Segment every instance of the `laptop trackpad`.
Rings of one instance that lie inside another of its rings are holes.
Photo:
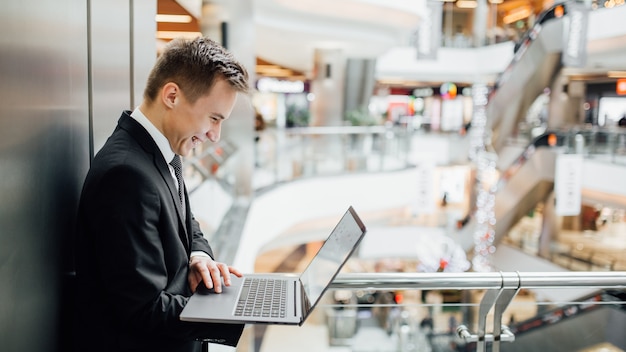
[[[200,284],[192,299],[189,300],[184,311],[189,321],[205,321],[204,317],[211,316],[215,318],[231,318],[234,305],[236,303],[243,279],[236,277],[231,277],[231,286],[222,286],[222,293],[215,293],[214,289],[208,289],[204,284]]]

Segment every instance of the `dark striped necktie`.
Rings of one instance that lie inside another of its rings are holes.
[[[176,178],[177,178],[178,184],[178,193],[180,202],[182,209],[185,209],[184,204],[184,190],[182,172],[182,163],[181,159],[179,155],[175,155],[170,164],[174,169]]]

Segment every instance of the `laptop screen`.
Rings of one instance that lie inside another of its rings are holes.
[[[355,249],[365,233],[365,227],[351,206],[343,216],[322,246],[317,254],[309,264],[300,277],[303,287],[305,295],[308,299],[311,308],[315,306],[330,283]]]

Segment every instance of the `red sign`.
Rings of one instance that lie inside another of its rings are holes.
[[[622,79],[618,79],[616,85],[616,93],[619,95],[626,95],[626,78],[620,78]]]

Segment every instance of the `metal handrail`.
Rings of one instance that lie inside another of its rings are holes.
[[[492,352],[500,352],[500,342],[515,342],[515,334],[506,326],[501,324],[503,314],[506,309],[520,289],[539,288],[572,288],[583,287],[606,288],[626,288],[626,272],[494,272],[476,273],[472,272],[460,273],[365,273],[339,274],[330,285],[330,289],[372,289],[377,290],[432,289],[485,289],[486,291],[479,305],[477,333],[473,334],[464,324],[457,327],[457,335],[467,342],[476,342],[476,352],[487,352],[487,342],[492,344]],[[492,332],[487,331],[487,315],[493,310]]]
[[[511,273],[493,272],[477,273],[473,272],[453,273],[363,273],[339,274],[331,284],[330,289],[369,289],[380,290],[403,289],[487,289],[501,289],[505,284],[506,277],[511,275],[518,276],[521,289],[536,288],[564,288],[585,287],[608,288],[626,288],[626,271],[600,272],[593,271],[591,272],[519,272]]]
[[[376,125],[371,126],[320,126],[298,127],[284,129],[285,133],[292,135],[338,135],[361,134],[381,134],[386,133],[389,131],[405,131],[407,128],[402,128],[390,126]]]

